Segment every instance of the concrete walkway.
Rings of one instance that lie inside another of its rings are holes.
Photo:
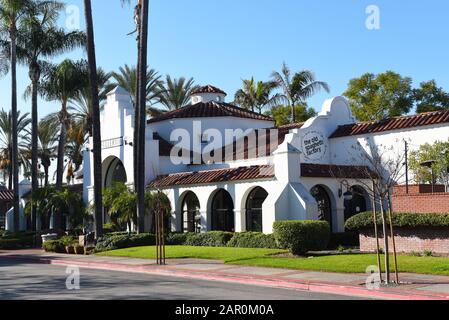
[[[18,263],[23,262],[39,263],[96,269],[181,277],[193,279],[210,280],[282,288],[286,288],[369,298],[411,300],[449,300],[449,277],[412,274],[401,274],[400,279],[403,284],[397,287],[374,289],[367,288],[366,284],[367,274],[346,274],[254,267],[240,266],[225,264],[221,261],[193,259],[175,259],[167,260],[167,266],[157,266],[155,260],[113,257],[55,254],[46,253],[40,250],[21,250],[19,251],[0,251],[0,259],[14,260]]]

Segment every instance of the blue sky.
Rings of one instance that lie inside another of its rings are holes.
[[[309,104],[319,110],[325,98],[343,94],[349,80],[366,72],[376,73],[391,70],[413,78],[415,85],[422,81],[436,79],[438,84],[449,91],[448,65],[449,49],[449,2],[445,0],[338,0],[318,0],[314,1],[292,0],[151,0],[149,60],[150,65],[161,73],[178,76],[194,77],[198,84],[213,84],[228,92],[228,100],[232,100],[234,92],[241,86],[241,80],[253,76],[258,80],[268,80],[271,72],[280,69],[283,60],[294,70],[307,69],[313,70],[319,80],[327,81],[331,87],[331,94],[321,93],[310,99]],[[133,28],[133,8],[129,6],[122,7],[119,0],[93,0],[95,32],[98,64],[110,72],[125,64],[134,64],[136,59],[135,41],[133,36],[126,36]],[[365,26],[366,17],[365,8],[372,3],[380,8],[380,30],[368,30]],[[0,80],[0,108],[10,109],[9,75]],[[40,116],[59,109],[57,103],[40,101]],[[26,69],[20,68],[18,88],[20,96],[28,84]],[[82,0],[70,0],[65,3],[79,6],[82,23],[84,18]],[[19,109],[29,112],[31,103],[19,98]],[[71,58],[81,58],[84,52],[76,51],[67,56]],[[60,24],[65,25],[65,15]]]

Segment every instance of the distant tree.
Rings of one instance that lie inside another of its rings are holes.
[[[267,111],[265,114],[270,116],[274,118],[277,127],[288,124],[290,123],[291,115],[291,111],[292,111],[291,107],[282,105],[280,106],[276,106],[271,108],[271,110]],[[309,108],[305,106],[300,105],[295,107],[296,121],[299,122],[304,122],[313,117],[317,114],[313,108]]]
[[[260,114],[267,107],[275,106],[280,100],[280,94],[271,94],[276,89],[277,85],[275,82],[271,81],[272,82],[255,81],[253,77],[249,80],[243,80],[243,88],[238,90],[235,95],[234,103],[245,109],[253,111],[257,110]]]
[[[12,155],[13,151],[13,137],[16,136],[18,140],[18,165],[23,169],[22,173],[30,170],[30,162],[31,156],[29,148],[30,136],[29,125],[32,123],[28,113],[21,115],[20,111],[17,112],[18,121],[17,122],[17,131],[13,131],[12,122],[12,116],[11,111],[7,112],[2,109],[0,112],[0,156],[2,160],[2,168],[8,177],[8,187],[11,191],[13,187],[13,169],[12,165],[13,161]]]
[[[434,183],[441,183],[448,184],[449,154],[449,141],[438,141],[432,144],[427,144],[421,145],[419,149],[410,153],[409,162],[410,169],[414,174],[414,179],[416,183],[432,183],[432,171],[428,168],[421,165],[423,162],[430,161],[435,161],[432,167],[434,174]]]
[[[303,70],[292,75],[291,71],[284,62],[281,72],[274,71],[272,74],[272,79],[282,91],[281,97],[285,105],[290,107],[292,116],[291,120],[292,124],[298,120],[295,113],[296,109],[295,106],[302,105],[307,106],[307,100],[314,95],[320,90],[322,89],[329,93],[330,90],[329,85],[325,82],[316,80],[315,76],[312,71],[307,70]]]
[[[429,81],[421,83],[419,88],[413,89],[413,94],[416,105],[416,112],[421,113],[441,110],[445,110],[449,109],[449,93],[442,88],[437,86],[436,80],[431,80]]]
[[[388,71],[377,75],[371,73],[367,73],[358,78],[350,80],[348,88],[344,94],[349,100],[350,105],[354,115],[360,121],[376,121],[405,114],[409,112],[413,106],[413,92],[411,87],[412,79],[408,77],[404,77],[392,71]]]
[[[187,79],[183,77],[178,79],[174,78],[173,79],[167,74],[165,82],[161,83],[160,88],[161,93],[160,96],[160,103],[165,106],[169,110],[175,110],[180,108],[188,104],[190,99],[190,92],[195,89],[194,82],[193,78]]]
[[[57,148],[56,143],[58,139],[58,126],[53,123],[46,123],[41,121],[38,126],[38,156],[40,160],[42,166],[44,170],[44,185],[46,188],[49,184],[49,168],[51,165],[51,161],[57,157]]]

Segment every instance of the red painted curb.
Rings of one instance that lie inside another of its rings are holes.
[[[214,272],[216,274],[206,273],[202,271],[191,270],[187,271],[183,270],[168,269],[159,267],[137,266],[121,264],[88,262],[72,260],[65,260],[46,258],[35,258],[20,256],[0,256],[0,258],[13,259],[40,263],[45,264],[64,266],[77,266],[83,268],[149,274],[163,276],[172,276],[182,278],[216,281],[237,283],[251,285],[267,286],[271,287],[288,289],[303,290],[312,292],[334,294],[348,296],[355,296],[367,298],[372,298],[398,300],[449,300],[449,296],[442,294],[435,294],[418,292],[409,290],[400,292],[393,289],[375,290],[371,290],[361,287],[343,285],[321,282],[311,282],[296,280],[286,280],[261,276],[238,275]]]

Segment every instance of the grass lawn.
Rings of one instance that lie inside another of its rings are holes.
[[[281,268],[329,272],[354,273],[365,273],[368,266],[377,265],[376,255],[368,254],[350,254],[319,256],[311,258],[295,258],[272,256],[286,252],[281,250],[265,249],[223,248],[201,247],[177,246],[167,246],[166,253],[168,259],[175,258],[192,258],[221,260],[229,264],[252,266]],[[423,274],[444,275],[449,276],[449,258],[431,257],[419,257],[402,255],[398,257],[398,264],[400,272],[419,273]],[[98,255],[153,259],[156,258],[156,251],[155,247],[139,247],[105,252]],[[393,267],[393,260],[391,264]]]
[[[213,247],[202,247],[180,246],[166,246],[166,258],[169,259],[195,258],[202,259],[221,260],[227,263],[243,260],[258,258],[287,252],[285,250],[269,249],[257,249],[235,248],[231,248],[225,247],[221,248]],[[156,259],[156,247],[139,247],[115,250],[97,254],[97,255],[108,256],[125,257],[149,259]]]

